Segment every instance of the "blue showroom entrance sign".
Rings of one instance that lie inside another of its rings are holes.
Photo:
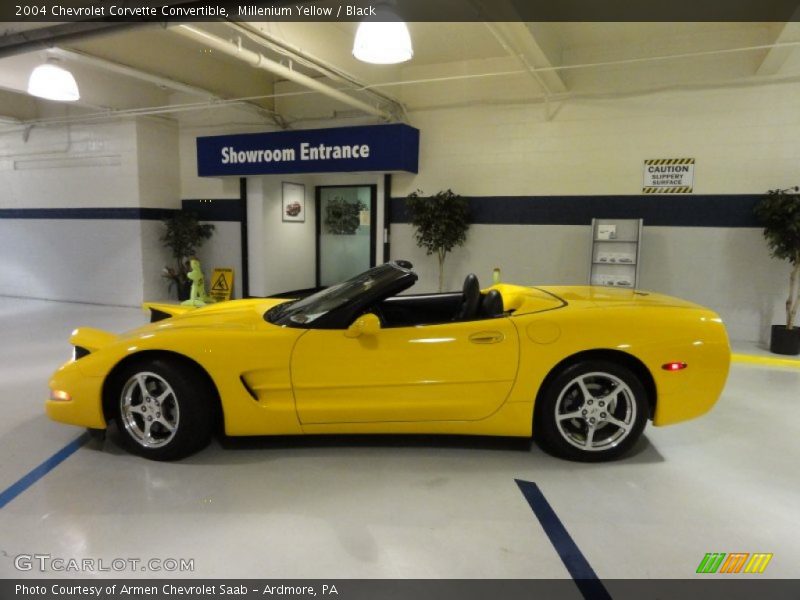
[[[197,141],[198,176],[238,176],[266,174],[317,173],[365,171],[395,171],[418,172],[419,130],[404,123],[365,126],[199,137]]]

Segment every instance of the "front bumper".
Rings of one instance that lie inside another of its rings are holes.
[[[49,383],[49,389],[63,391],[69,394],[70,400],[54,400],[50,399],[45,402],[46,413],[53,420],[64,423],[95,429],[105,429],[107,426],[102,407],[102,395],[103,377],[87,376],[78,369],[74,361],[70,361],[62,366],[52,377]]]

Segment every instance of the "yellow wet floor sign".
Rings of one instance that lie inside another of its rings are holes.
[[[211,280],[210,295],[218,302],[226,301],[231,299],[233,288],[233,281],[234,273],[232,268],[215,268]]]

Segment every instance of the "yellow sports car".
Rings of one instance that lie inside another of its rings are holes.
[[[573,460],[598,461],[620,457],[636,442],[650,418],[657,427],[701,416],[716,403],[728,375],[730,352],[725,327],[713,311],[679,299],[642,291],[592,287],[526,287],[499,283],[482,291],[474,274],[467,277],[461,293],[400,295],[418,280],[409,262],[397,261],[380,265],[337,285],[293,301],[271,298],[230,301],[197,309],[163,304],[147,304],[154,322],[120,336],[84,327],[73,332],[74,356],[51,377],[47,414],[55,420],[99,430],[115,419],[122,440],[132,452],[157,460],[179,459],[206,446],[216,425],[232,436],[287,434],[418,433],[531,436],[550,453]]]

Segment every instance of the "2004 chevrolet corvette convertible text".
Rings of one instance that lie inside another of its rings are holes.
[[[400,261],[379,265],[349,280],[295,301],[268,298],[230,301],[197,309],[149,303],[153,323],[119,336],[86,327],[73,332],[74,357],[51,377],[47,413],[54,420],[100,430],[115,419],[124,444],[132,451],[151,459],[179,459],[205,446],[219,423],[230,436],[344,433],[423,433],[531,436],[548,452],[573,460],[598,461],[620,457],[636,442],[649,418],[657,427],[701,416],[716,403],[727,377],[730,355],[726,330],[715,312],[683,300],[642,291],[591,287],[525,287],[500,283],[482,291],[474,274],[468,276],[460,293],[400,295],[418,280],[409,263]]]

